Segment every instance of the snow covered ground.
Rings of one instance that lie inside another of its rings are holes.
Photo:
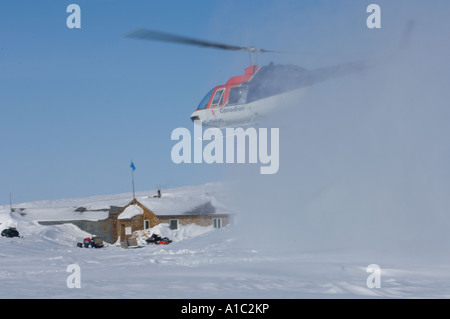
[[[147,245],[144,240],[150,233],[140,233],[138,249],[123,249],[116,245],[108,245],[102,249],[78,248],[75,244],[90,235],[71,225],[43,226],[37,223],[33,214],[22,216],[18,213],[9,213],[8,207],[0,207],[0,228],[14,224],[24,237],[20,238],[0,238],[0,298],[221,298],[381,298],[450,298],[450,267],[447,258],[415,258],[410,254],[367,251],[363,249],[350,250],[307,250],[288,243],[292,238],[289,234],[279,235],[269,239],[270,244],[249,240],[238,218],[235,224],[219,229],[194,225],[183,226],[177,231],[170,230],[167,224],[158,225],[151,231],[172,238],[173,243],[163,246]],[[372,281],[374,273],[367,271],[367,267],[374,263],[380,266],[380,287],[369,288],[366,281]],[[69,288],[74,272],[71,265],[79,267],[80,288]],[[37,203],[29,203],[23,206],[39,208]],[[62,199],[59,203],[63,211],[67,211]],[[66,204],[73,207],[73,200],[67,200]]]

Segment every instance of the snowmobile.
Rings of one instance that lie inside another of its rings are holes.
[[[103,241],[101,237],[91,237],[93,238],[88,237],[83,240],[83,243],[77,243],[78,248],[79,247],[83,247],[87,248],[91,247],[96,248],[101,248],[104,246]]]
[[[162,237],[158,235],[154,234],[153,235],[145,240],[147,243],[148,244],[166,245],[172,242],[168,237]]]
[[[10,228],[5,229],[1,232],[1,236],[8,237],[19,237],[19,233],[16,228],[12,227],[8,227]]]

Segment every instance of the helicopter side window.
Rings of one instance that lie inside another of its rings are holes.
[[[230,90],[228,102],[229,105],[241,104],[245,104],[247,100],[247,98],[248,86],[239,86],[235,87],[232,87]]]
[[[218,89],[215,94],[211,103],[211,106],[215,106],[222,105],[223,101],[223,97],[224,89]]]
[[[207,93],[204,97],[199,104],[197,108],[199,110],[205,109],[207,106],[211,96],[212,96],[214,89],[213,89]]]

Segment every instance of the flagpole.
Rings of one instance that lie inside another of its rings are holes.
[[[134,178],[134,172],[132,168],[132,185],[133,193],[133,197],[134,201],[136,199],[135,197],[135,193]]]
[[[133,164],[131,164],[132,180],[132,184],[133,196],[133,200],[135,200],[136,199],[135,194],[134,178],[134,165],[132,161],[131,163]]]

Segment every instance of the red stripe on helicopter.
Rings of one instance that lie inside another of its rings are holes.
[[[241,75],[230,78],[225,85],[215,87],[214,91],[210,98],[210,100],[206,109],[211,109],[211,104],[216,92],[221,89],[225,89],[224,95],[222,98],[222,104],[217,106],[216,105],[212,108],[218,107],[222,107],[228,102],[229,96],[230,88],[238,86],[245,82],[251,81],[250,80],[260,68],[260,66],[252,65],[245,69],[245,74]],[[215,117],[214,110],[212,112]]]

